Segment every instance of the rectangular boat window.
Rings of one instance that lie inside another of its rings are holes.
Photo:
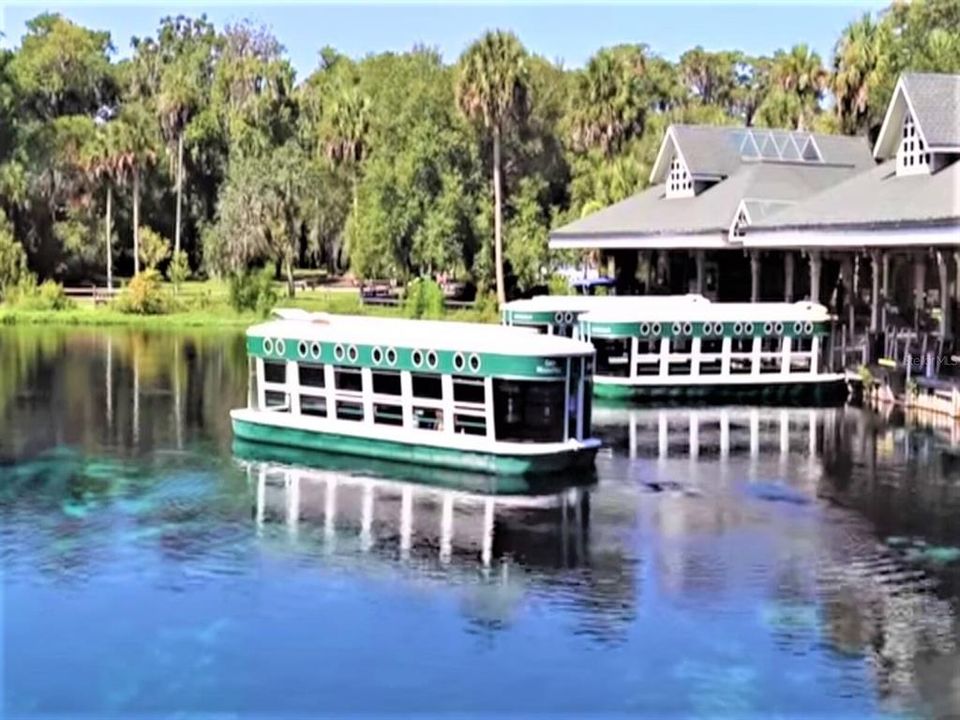
[[[483,379],[455,376],[453,378],[453,387],[454,401],[458,403],[468,403],[483,404],[485,401],[485,389]]]
[[[465,434],[481,436],[486,436],[486,421],[484,417],[470,415],[454,414],[454,432],[458,434]]]
[[[690,354],[692,351],[692,338],[688,337],[676,337],[671,339],[670,344],[670,352],[678,354]]]
[[[753,346],[753,338],[744,337],[742,338],[732,338],[731,345],[731,352],[736,353],[748,353],[752,352]]]
[[[723,342],[723,338],[701,338],[701,354],[718,354],[722,353]]]
[[[248,384],[248,407],[255,410],[259,409],[259,400],[258,383],[256,367],[256,360],[252,355],[249,359]]]
[[[582,426],[583,438],[590,438],[592,435],[591,429],[592,415],[592,399],[593,395],[592,386],[592,382],[588,380],[584,382],[584,388],[582,408]]]
[[[435,408],[425,408],[413,407],[413,413],[414,427],[418,429],[440,431],[443,427],[443,414],[442,410]]]
[[[660,374],[660,362],[658,358],[653,361],[641,361],[637,363],[636,372],[637,376],[655,376]]]
[[[352,368],[334,367],[335,387],[338,390],[342,390],[356,392],[362,392],[362,377],[360,368]]]
[[[630,339],[626,338],[620,338],[608,339],[598,338],[593,340],[596,351],[596,374],[604,376],[623,377],[629,376]]]
[[[731,357],[730,362],[730,374],[750,374],[752,371],[752,357]]]
[[[637,351],[638,355],[659,355],[660,349],[660,343],[659,339],[638,339],[637,344]]]
[[[806,336],[808,337],[796,337],[792,339],[791,352],[812,352],[812,337]]]
[[[289,399],[287,393],[277,391],[267,390],[264,397],[265,403],[265,409],[277,412],[289,412],[290,408]]]
[[[265,382],[282,384],[286,382],[286,376],[287,364],[283,362],[264,361],[264,376]]]
[[[402,394],[401,385],[401,373],[398,371],[372,371],[373,387],[373,393],[380,394],[399,396]]]
[[[796,356],[792,355],[790,361],[790,372],[795,373],[809,373],[811,369],[811,360],[809,355],[805,356]]]
[[[384,425],[403,426],[403,418],[402,407],[398,405],[378,404],[374,404],[373,409],[373,415],[374,423]]]
[[[299,380],[299,384],[303,386],[321,388],[325,387],[325,373],[323,365],[313,365],[300,363],[298,368]]]
[[[761,352],[780,352],[781,348],[781,341],[779,337],[764,337],[761,341]]]
[[[336,403],[336,416],[338,420],[363,421],[364,417],[363,403],[350,401],[338,400]]]
[[[683,360],[685,361],[673,362],[668,363],[668,374],[672,376],[683,376],[691,374],[692,364],[690,360]]]
[[[430,399],[443,399],[441,375],[432,374],[419,374],[415,373],[411,375],[412,379],[412,391],[414,397]]]
[[[327,417],[327,411],[326,398],[307,395],[300,395],[300,411],[302,415],[314,417]]]
[[[705,360],[701,359],[699,367],[699,373],[702,375],[711,375],[720,374],[722,370],[722,362],[720,359],[712,360]]]
[[[564,436],[565,416],[565,381],[519,381],[494,379],[495,439],[519,442],[561,442]]]
[[[772,358],[762,358],[760,364],[760,373],[767,374],[779,373],[781,369],[781,357],[777,356]]]

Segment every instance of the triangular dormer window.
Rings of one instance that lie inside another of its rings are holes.
[[[922,174],[929,174],[931,170],[931,155],[922,138],[913,119],[912,115],[908,112],[904,117],[900,143],[896,156],[896,172],[898,176]]]
[[[671,162],[670,168],[667,180],[666,193],[666,198],[672,198],[693,197],[695,193],[693,180],[685,164],[679,154],[675,154]]]

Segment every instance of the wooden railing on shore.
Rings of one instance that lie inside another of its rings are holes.
[[[95,305],[103,304],[115,297],[121,292],[118,288],[112,288],[97,286],[80,286],[78,287],[64,287],[63,292],[68,297],[76,299],[91,299]]]

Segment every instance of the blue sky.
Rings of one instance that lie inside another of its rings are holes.
[[[496,27],[514,30],[529,49],[571,67],[581,66],[598,47],[627,42],[643,42],[670,60],[698,43],[709,49],[741,49],[753,54],[768,54],[801,41],[810,44],[828,63],[833,44],[844,26],[859,15],[886,7],[887,2],[753,3],[700,3],[587,5],[535,3],[518,4],[328,4],[310,3],[276,5],[208,2],[177,4],[24,3],[17,0],[0,0],[0,29],[5,35],[3,45],[17,45],[25,30],[25,21],[43,11],[59,12],[84,25],[110,31],[120,58],[128,54],[131,36],[153,34],[162,15],[206,13],[217,26],[247,18],[270,27],[286,49],[301,79],[316,66],[317,51],[326,44],[357,58],[372,52],[407,50],[417,43],[439,48],[446,60],[454,60],[469,42],[486,29]]]

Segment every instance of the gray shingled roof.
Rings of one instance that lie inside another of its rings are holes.
[[[763,201],[796,201],[837,184],[856,172],[854,168],[797,163],[744,162],[733,176],[710,187],[693,197],[666,199],[664,185],[660,184],[554,231],[550,235],[551,240],[599,240],[612,238],[649,237],[683,234],[726,233],[742,200]]]
[[[907,73],[902,76],[902,82],[916,115],[915,120],[920,126],[928,145],[932,147],[960,147],[960,74],[955,75],[922,73]]]
[[[688,171],[693,175],[701,175],[726,177],[735,172],[741,163],[740,154],[731,139],[730,128],[721,127],[674,125],[673,130],[681,153],[686,161]]]
[[[955,162],[931,175],[923,174],[896,177],[896,160],[891,160],[812,196],[778,213],[755,221],[747,231],[758,230],[772,231],[805,228],[864,227],[956,223],[960,220],[960,162]]]

